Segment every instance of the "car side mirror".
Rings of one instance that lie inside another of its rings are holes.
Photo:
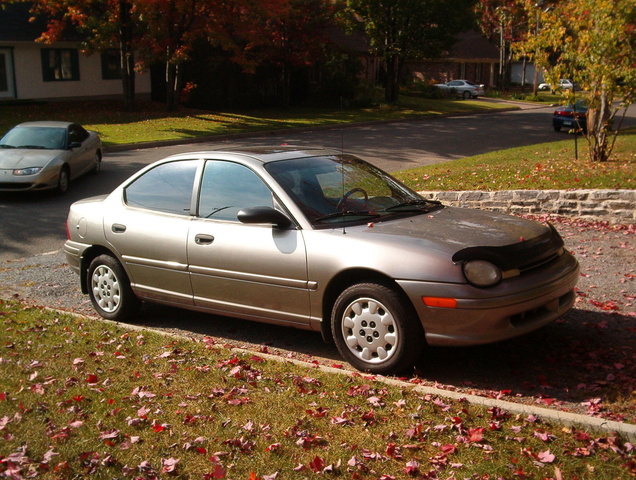
[[[69,149],[72,149],[81,147],[81,143],[79,142],[71,142],[69,145]]]
[[[270,224],[283,229],[288,228],[292,225],[292,221],[283,213],[271,207],[260,206],[258,207],[252,207],[243,209],[238,212],[237,217],[239,221],[245,224]]]

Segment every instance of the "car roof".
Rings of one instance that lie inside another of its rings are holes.
[[[204,158],[239,157],[248,158],[262,164],[271,162],[299,158],[312,157],[326,155],[337,155],[343,153],[334,149],[330,149],[319,147],[307,147],[289,146],[286,145],[282,146],[266,146],[244,147],[214,150],[208,150],[184,153],[173,155],[162,160],[192,159],[194,157]]]
[[[19,127],[34,127],[55,128],[66,128],[74,123],[70,122],[60,121],[31,121],[29,122],[25,122],[16,126]]]

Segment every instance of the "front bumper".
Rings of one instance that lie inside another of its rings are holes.
[[[554,321],[565,313],[573,306],[575,299],[574,289],[579,277],[579,266],[575,258],[567,252],[548,265],[523,275],[505,280],[495,288],[481,289],[465,284],[445,284],[411,281],[398,281],[414,305],[424,329],[428,345],[440,346],[464,346],[491,343],[516,337],[528,333]],[[430,297],[451,298],[456,300],[456,308],[428,307],[421,298],[425,296]]]
[[[13,174],[13,170],[8,170],[0,170],[0,191],[5,192],[12,192],[38,190],[43,190],[55,188],[59,179],[59,172],[53,172],[49,170],[44,170],[35,175],[18,176]]]

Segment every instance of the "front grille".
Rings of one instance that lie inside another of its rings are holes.
[[[518,328],[530,324],[557,317],[560,313],[565,311],[574,302],[575,294],[573,290],[564,295],[549,302],[539,307],[525,311],[510,317],[510,322],[513,327]]]
[[[20,183],[4,182],[0,182],[0,189],[13,190],[25,190],[30,188],[34,185],[31,183]]]

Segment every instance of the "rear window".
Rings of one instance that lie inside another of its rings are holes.
[[[190,210],[194,181],[199,160],[188,160],[161,164],[147,172],[125,188],[124,193],[125,203],[130,206],[180,215],[190,215]]]

